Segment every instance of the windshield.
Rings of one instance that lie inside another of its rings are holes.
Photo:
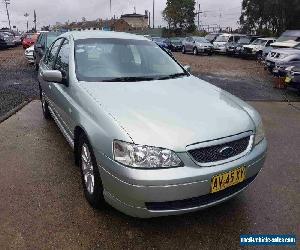
[[[75,43],[75,50],[76,72],[78,80],[83,81],[116,81],[136,81],[174,78],[187,75],[186,71],[164,51],[151,41],[141,40],[101,38],[91,39],[77,40]]]
[[[215,41],[218,42],[228,42],[229,38],[229,36],[220,35],[220,37],[219,35]]]
[[[203,43],[209,43],[206,39],[202,37],[199,37],[195,39],[195,41]]]
[[[251,44],[256,45],[263,45],[267,42],[265,41],[267,40],[257,39]]]
[[[238,40],[238,44],[249,44],[251,41],[251,39],[249,38],[241,38]]]
[[[215,39],[217,35],[215,34],[209,34],[205,36],[205,39],[209,41],[211,41]]]
[[[299,41],[300,43],[300,37],[294,36],[282,36],[278,38],[276,42],[280,42],[291,41]]]

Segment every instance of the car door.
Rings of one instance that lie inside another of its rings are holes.
[[[69,56],[71,51],[70,46],[68,39],[64,39],[58,52],[56,58],[53,69],[55,70],[59,70],[62,74],[63,79],[63,83],[52,83],[51,94],[56,113],[59,120],[65,131],[69,137],[73,138],[73,133],[75,125],[74,126],[74,121],[72,118],[74,107],[72,104],[74,99],[71,97],[72,87],[69,82]]]
[[[41,64],[40,65],[38,76],[39,82],[44,95],[49,105],[53,110],[54,112],[55,107],[54,107],[52,91],[51,92],[53,83],[45,81],[44,81],[42,76],[44,71],[47,70],[51,70],[53,69],[56,58],[58,52],[63,39],[57,39],[52,45],[48,52],[45,56]]]
[[[188,51],[192,51],[192,40],[194,40],[190,37],[187,38],[186,49]]]

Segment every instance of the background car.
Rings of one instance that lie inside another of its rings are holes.
[[[214,48],[214,52],[218,53],[222,53],[225,54],[226,52],[226,47],[229,43],[236,42],[244,35],[236,34],[231,34],[223,33],[225,34],[220,34],[213,43]]]
[[[170,38],[171,46],[170,45],[170,50],[174,52],[178,51],[182,51],[182,42],[184,39],[185,38],[177,37],[172,37],[174,38]]]
[[[25,35],[22,41],[22,45],[24,49],[26,49],[35,44],[36,41],[38,37],[38,34],[36,33],[29,33]]]
[[[271,73],[273,69],[274,69],[276,65],[284,65],[290,62],[300,62],[300,45],[298,45],[293,48],[277,49],[275,49],[270,52],[269,53],[267,57],[266,56],[265,64],[267,68]]]
[[[190,36],[192,37],[187,37],[187,38],[183,40],[182,53],[192,52],[195,56],[196,55],[200,53],[205,54],[212,55],[213,51],[213,45],[203,37],[196,37]]]
[[[244,45],[248,45],[252,43],[252,42],[258,38],[260,37],[258,36],[241,36],[239,40],[236,42],[232,42],[228,44],[227,43],[226,50],[226,54],[229,55],[241,56],[241,52]]]
[[[153,41],[160,47],[166,49],[171,50],[171,43],[170,39],[166,38],[158,37],[152,37],[152,41]]]
[[[291,87],[298,89],[298,93],[300,94],[300,65],[298,66],[294,66],[290,67],[287,69],[287,73],[285,81],[288,86]]]
[[[14,37],[11,33],[7,32],[0,32],[0,49],[12,47],[15,45],[14,41]]]
[[[25,57],[30,64],[34,63],[34,45],[30,46],[29,48],[25,49],[24,54]]]
[[[255,40],[255,41],[248,45],[244,45],[242,49],[242,54],[241,52],[242,57],[247,58],[255,58],[259,60],[261,60],[262,59],[263,51],[265,48],[271,46],[271,44],[275,42],[276,40],[277,39],[272,37],[270,38],[259,38]]]
[[[44,32],[39,35],[37,40],[35,44],[34,45],[34,52],[33,57],[34,55],[34,61],[36,70],[38,70],[38,66],[41,59],[49,47],[56,38],[58,36],[62,34],[64,32]]]
[[[271,44],[271,47],[276,48],[292,48],[299,44],[300,42],[300,30],[288,30],[283,33],[282,34],[275,42]]]

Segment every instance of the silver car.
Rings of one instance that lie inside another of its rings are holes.
[[[185,213],[199,210],[225,201],[242,191],[253,181],[263,166],[267,148],[261,117],[251,106],[234,96],[190,74],[187,70],[153,42],[142,36],[114,32],[86,31],[65,33],[58,38],[51,46],[40,63],[39,78],[43,113],[46,119],[53,118],[71,146],[74,150],[75,162],[80,166],[84,193],[89,203],[94,207],[101,207],[104,201],[126,214],[137,217],[151,217]]]

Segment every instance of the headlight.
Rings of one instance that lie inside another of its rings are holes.
[[[255,139],[254,144],[256,145],[260,143],[265,137],[265,135],[263,125],[261,121],[258,126],[256,128]]]
[[[288,66],[290,67],[286,67],[285,70],[286,71],[290,71],[296,66]]]
[[[135,168],[153,169],[154,168],[166,168],[179,167],[183,165],[182,161],[178,157],[173,151],[166,149],[153,147],[142,145],[138,145],[121,141],[116,140],[113,142],[114,160],[124,165]]]

